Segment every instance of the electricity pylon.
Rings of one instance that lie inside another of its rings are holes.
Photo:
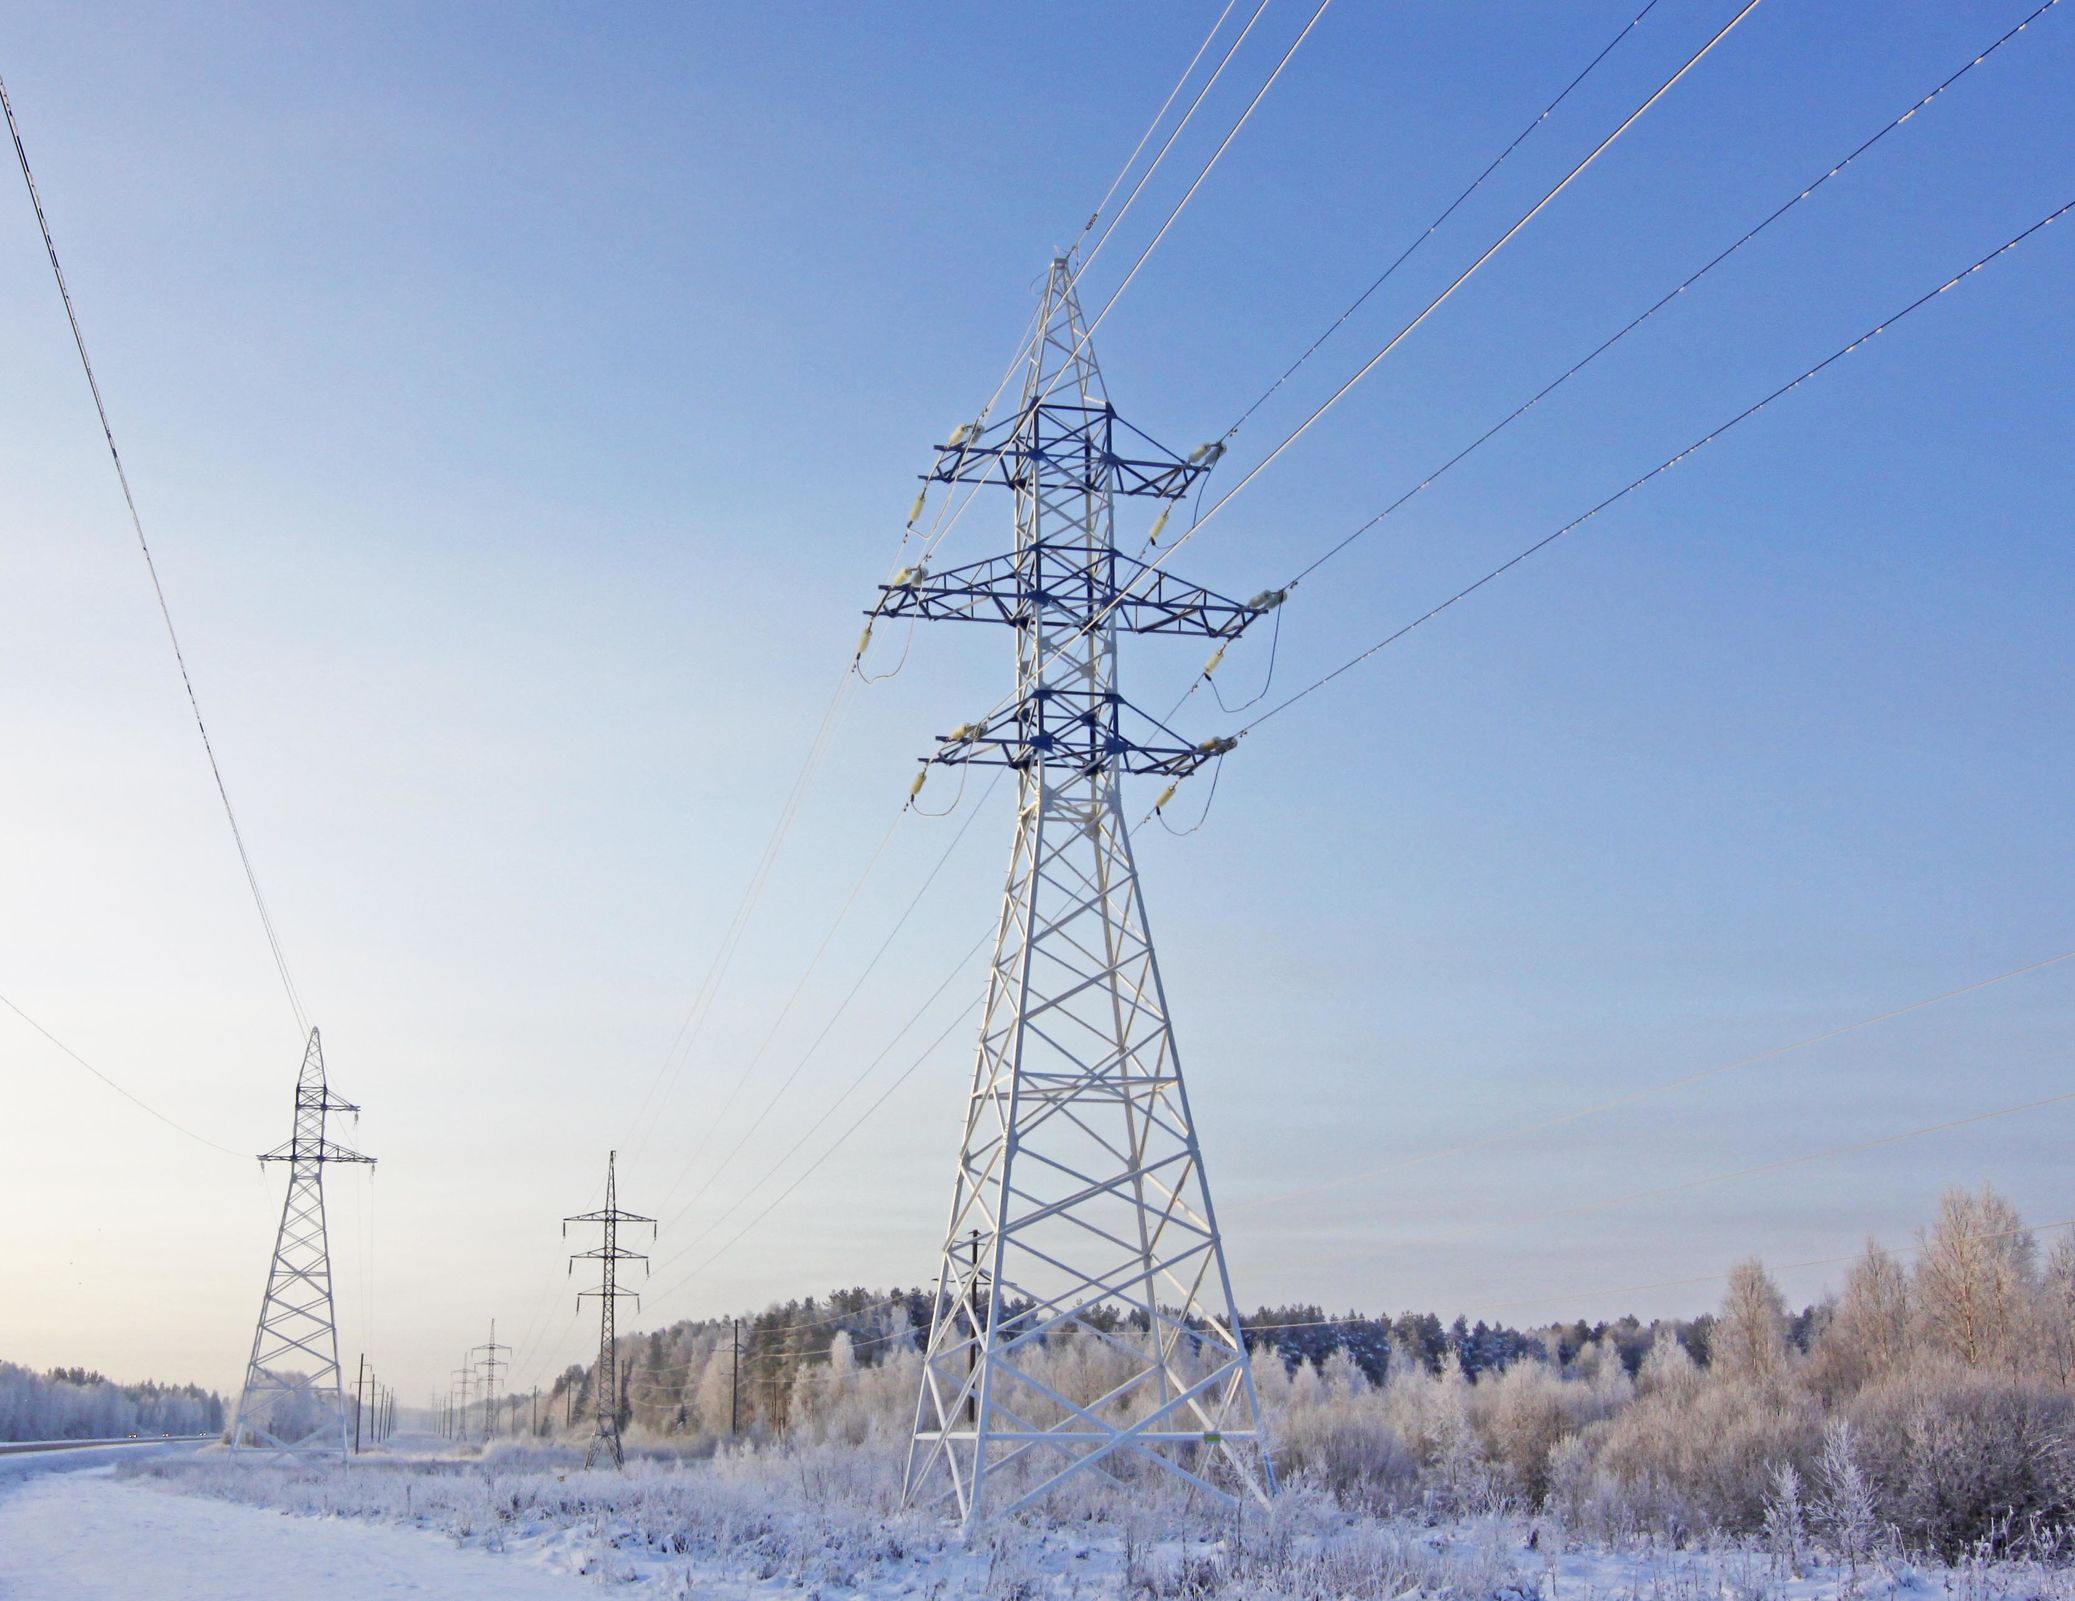
[[[1125,701],[1116,685],[1118,632],[1233,638],[1282,597],[1237,603],[1177,580],[1116,548],[1112,511],[1118,494],[1178,503],[1216,458],[1214,445],[1184,461],[1124,423],[1107,399],[1065,257],[1053,260],[1015,414],[959,428],[924,482],[1007,485],[1015,496],[1014,553],[934,573],[910,567],[885,586],[871,617],[995,621],[1015,628],[1017,679],[1014,701],[947,736],[927,763],[1007,765],[1017,773],[1017,819],[905,1478],[910,1502],[949,1493],[968,1529],[991,1513],[1018,1509],[1080,1473],[1116,1479],[1130,1458],[1153,1464],[1227,1504],[1272,1494],[1273,1474],[1117,789],[1125,773],[1182,777],[1231,747],[1229,739],[1190,743]],[[1081,1405],[1044,1382],[1031,1359],[1067,1334],[1106,1346],[1121,1377],[1102,1397]]]
[[[621,1248],[617,1233],[621,1224],[649,1222],[654,1230],[655,1219],[621,1210],[616,1205],[616,1152],[610,1152],[604,1209],[566,1218],[562,1224],[565,1240],[569,1223],[599,1223],[602,1227],[602,1244],[592,1250],[570,1255],[569,1273],[577,1260],[595,1260],[601,1262],[601,1284],[578,1293],[579,1308],[583,1297],[594,1296],[601,1298],[601,1332],[595,1391],[596,1429],[586,1451],[585,1467],[591,1466],[601,1448],[608,1452],[616,1469],[624,1465],[620,1432],[615,1327],[617,1299],[626,1295],[639,1304],[638,1293],[617,1286],[617,1264],[623,1261],[649,1261],[646,1255]]]
[[[340,1368],[323,1195],[323,1166],[337,1161],[372,1165],[374,1159],[327,1139],[326,1122],[329,1112],[358,1112],[359,1108],[334,1097],[327,1086],[318,1029],[311,1029],[298,1081],[292,1139],[258,1160],[289,1163],[290,1179],[245,1381],[233,1423],[230,1450],[260,1449],[290,1454],[346,1453],[348,1424]]]
[[[509,1362],[500,1358],[500,1353],[509,1353],[512,1348],[497,1341],[495,1334],[495,1318],[490,1321],[490,1340],[484,1345],[472,1348],[470,1355],[482,1375],[482,1392],[484,1408],[484,1437],[486,1445],[495,1433],[494,1423],[498,1369],[510,1367]]]

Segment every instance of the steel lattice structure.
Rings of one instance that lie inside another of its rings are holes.
[[[616,1151],[609,1154],[604,1208],[564,1219],[563,1229],[566,1239],[568,1223],[596,1223],[602,1226],[602,1242],[597,1248],[570,1256],[569,1272],[577,1260],[595,1260],[601,1263],[600,1287],[579,1291],[578,1301],[593,1295],[601,1299],[601,1332],[595,1384],[596,1428],[586,1452],[585,1466],[591,1466],[601,1448],[609,1454],[616,1468],[624,1465],[620,1431],[616,1341],[616,1300],[624,1296],[634,1298],[638,1309],[638,1295],[617,1285],[617,1264],[623,1261],[649,1261],[646,1255],[622,1248],[617,1241],[621,1223],[648,1223],[654,1228],[655,1219],[618,1209],[616,1202]]]
[[[1112,510],[1119,494],[1178,502],[1207,469],[1204,451],[1185,461],[1124,424],[1107,399],[1065,257],[1053,261],[1015,415],[957,432],[926,480],[1008,485],[1016,502],[1014,554],[934,573],[910,568],[885,587],[872,616],[1004,622],[1016,630],[1017,690],[1013,705],[950,734],[927,762],[1009,765],[1018,775],[1016,834],[988,985],[905,1482],[910,1501],[948,1496],[967,1525],[1033,1501],[1077,1473],[1119,1478],[1136,1457],[1221,1500],[1264,1499],[1274,1488],[1256,1399],[1118,793],[1122,773],[1188,774],[1230,741],[1189,742],[1128,704],[1116,686],[1118,631],[1232,639],[1279,596],[1241,604],[1171,578],[1116,550]],[[1065,1336],[1094,1341],[1122,1376],[1106,1394],[1083,1406],[1040,1379],[1030,1358]]]
[[[358,1112],[358,1107],[332,1096],[326,1080],[319,1031],[312,1028],[298,1079],[292,1139],[258,1160],[289,1163],[290,1179],[246,1377],[232,1426],[231,1449],[298,1454],[346,1453],[348,1424],[339,1358],[323,1191],[323,1167],[330,1162],[372,1164],[374,1160],[326,1138],[327,1116],[333,1112]]]

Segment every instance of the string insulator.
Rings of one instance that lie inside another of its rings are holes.
[[[870,645],[873,635],[873,625],[867,624],[864,628],[858,640],[854,657],[854,662],[861,659]]]
[[[1178,781],[1168,785],[1155,802],[1153,810],[1156,814],[1161,812],[1166,804],[1173,798],[1178,788]]]
[[[1207,469],[1215,465],[1228,448],[1223,440],[1204,442],[1193,450],[1188,459],[1190,464],[1199,465]]]
[[[1225,754],[1236,747],[1237,739],[1227,736],[1214,736],[1199,743],[1195,749],[1199,754],[1210,756]]]
[[[1259,612],[1269,611],[1278,608],[1287,598],[1289,588],[1285,588],[1262,591],[1246,603],[1248,610]]]
[[[1201,677],[1208,679],[1220,664],[1226,651],[1227,646],[1221,645],[1211,656],[1202,670]]]
[[[928,777],[928,769],[926,765],[916,776],[911,785],[909,796],[910,801],[918,797]]]
[[[1160,512],[1148,535],[1148,544],[1156,544],[1173,510],[1173,502],[1168,502]]]
[[[907,519],[907,526],[912,528],[919,519],[924,508],[927,491],[927,485],[916,496]]]

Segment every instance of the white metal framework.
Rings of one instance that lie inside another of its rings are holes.
[[[1257,1404],[1117,787],[1122,772],[1186,773],[1220,742],[1195,747],[1131,708],[1116,691],[1117,629],[1231,638],[1259,612],[1145,570],[1114,547],[1113,497],[1139,493],[1173,504],[1203,471],[1131,431],[1108,405],[1066,262],[1053,263],[1015,417],[959,431],[928,477],[945,482],[1005,482],[1016,494],[1015,556],[895,580],[874,614],[1007,622],[1017,630],[1018,697],[1008,710],[952,734],[931,761],[1001,763],[1018,772],[1016,832],[981,1026],[905,1480],[910,1501],[949,1497],[966,1525],[1027,1505],[1077,1474],[1129,1479],[1151,1464],[1217,1500],[1264,1499],[1274,1489]],[[1077,1341],[1106,1380],[1092,1399],[1048,1381],[1039,1353],[1071,1350]]]
[[[326,1117],[332,1111],[358,1112],[358,1108],[329,1094],[318,1032],[312,1028],[298,1080],[292,1140],[259,1159],[290,1164],[290,1180],[246,1376],[232,1428],[230,1449],[296,1454],[344,1454],[347,1449],[348,1420],[339,1361],[323,1193],[323,1166],[329,1162],[372,1163],[373,1159],[326,1139]]]

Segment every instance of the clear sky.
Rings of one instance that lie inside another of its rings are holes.
[[[987,629],[923,631],[897,678],[851,692],[698,1038],[657,1113],[639,1111],[728,929],[893,553],[918,471],[1008,361],[1050,252],[1069,241],[1217,12],[1212,5],[199,6],[15,6],[0,54],[208,717],[286,946],[377,1171],[336,1173],[330,1190],[345,1342],[418,1401],[497,1323],[525,1381],[583,1353],[557,1219],[588,1206],[615,1145],[625,1205],[666,1217],[643,1323],[930,1275],[970,1058],[971,946],[994,915],[1010,827],[1005,791],[899,825],[790,1010],[785,1003],[899,808],[919,752],[1009,688],[1009,639]],[[2068,1093],[2075,960],[1698,1084],[1472,1152],[1463,1143],[1770,1049],[2075,948],[2069,848],[2075,220],[2045,232],[1635,496],[1245,741],[1200,832],[1140,837],[1147,891],[1240,1300],[1543,1319],[1701,1310],[1736,1256],[1800,1263],[1907,1236],[1945,1185],[1994,1179],[2039,1223],[2075,1216],[2065,1157],[2075,1102],[1645,1201],[1642,1192]],[[10,178],[0,228],[0,992],[146,1101],[235,1152],[285,1139],[299,1045],[242,885],[23,196]],[[1282,579],[1533,392],[2005,31],[2034,1],[1767,3],[1176,559],[1176,571],[1239,596]],[[1283,615],[1277,694],[1341,662],[2075,196],[2075,14],[2061,6],[1586,373],[1297,591]],[[1632,15],[1636,3],[1336,3],[1100,331],[1097,350],[1123,413],[1179,449],[1216,435]],[[0,1357],[234,1385],[251,1336],[281,1180],[155,1123],[0,1010]],[[1236,479],[1732,14],[1727,0],[1667,0],[1243,432],[1216,481]],[[1278,0],[1085,284],[1099,304],[1311,8]],[[1149,640],[1124,660],[1133,698],[1164,707],[1202,656]],[[875,1115],[739,1242],[713,1253],[918,1058]],[[920,1022],[771,1184],[742,1198],[921,1008]],[[952,534],[947,558],[1005,548],[1008,505],[983,501]],[[973,808],[981,814],[846,1009],[837,1009]],[[1265,635],[1226,657],[1227,697],[1249,696],[1269,668]],[[1837,1277],[1814,1266],[1781,1272],[1797,1299]],[[1235,723],[1198,696],[1192,733]]]

